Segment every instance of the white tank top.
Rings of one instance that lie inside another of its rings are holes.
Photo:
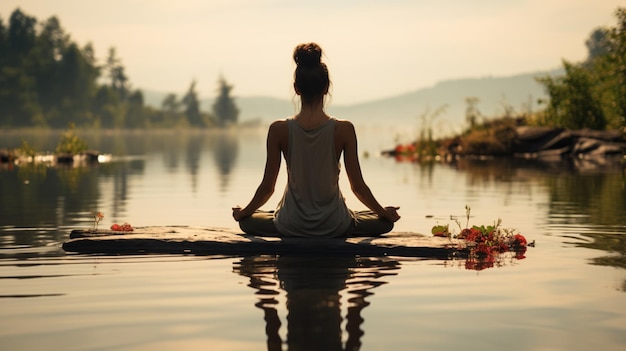
[[[293,119],[288,119],[288,151],[286,157],[288,180],[284,194],[278,205],[274,221],[277,229],[283,236],[312,237],[336,237],[345,235],[353,220],[353,215],[347,207],[343,196],[339,188],[339,163],[336,157],[335,144],[335,128],[336,120],[332,117],[328,122],[316,128],[309,130],[303,128]]]

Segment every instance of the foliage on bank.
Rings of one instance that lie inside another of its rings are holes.
[[[543,84],[549,96],[548,100],[539,102],[543,109],[533,112],[528,105],[524,112],[515,112],[511,106],[504,106],[504,114],[495,118],[484,118],[478,108],[479,100],[474,97],[467,97],[466,119],[467,127],[459,134],[451,137],[433,138],[432,121],[437,116],[437,112],[430,116],[423,116],[422,129],[417,139],[410,143],[400,143],[392,150],[385,152],[401,160],[418,161],[428,161],[461,155],[511,156],[515,153],[515,144],[518,139],[518,128],[525,126],[551,127],[555,130],[581,130],[573,133],[572,139],[578,138],[577,133],[587,138],[590,133],[584,130],[616,131],[601,137],[622,146],[626,127],[626,8],[618,8],[615,12],[617,23],[616,27],[600,28],[594,30],[586,43],[588,50],[588,57],[584,62],[574,63],[563,60],[565,75],[557,77],[537,77],[538,82]]]
[[[607,129],[623,129],[626,125],[626,8],[618,8],[615,12],[617,23],[614,27],[603,27],[595,29],[585,43],[588,50],[588,58],[583,62],[576,64],[563,59],[565,75],[560,77],[539,77],[538,81],[543,84],[549,95],[549,101],[544,102],[546,106],[545,110],[536,116],[532,122],[539,124],[574,129],[588,128],[600,130]]]
[[[53,154],[47,150],[38,150],[23,139],[20,147],[12,149],[0,149],[0,164],[7,164],[11,165],[22,164],[62,164],[74,163],[74,161],[79,161],[99,162],[99,152],[94,150],[89,150],[89,145],[85,140],[77,135],[74,124],[70,123],[68,127],[61,135]]]
[[[18,8],[10,16],[6,25],[0,15],[0,127],[28,127],[65,128],[72,122],[78,127],[94,128],[139,129],[145,128],[204,127],[222,126],[237,122],[238,111],[230,94],[232,88],[221,76],[218,82],[218,100],[223,103],[211,112],[201,111],[195,81],[192,81],[186,93],[180,98],[173,94],[168,95],[162,103],[161,110],[146,106],[142,90],[134,89],[115,48],[110,48],[104,63],[98,63],[92,43],[81,46],[72,40],[70,36],[62,27],[58,18],[53,16],[41,23]],[[232,106],[225,114],[222,106]]]

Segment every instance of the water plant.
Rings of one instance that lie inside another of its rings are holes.
[[[37,154],[37,152],[26,140],[22,140],[22,144],[20,148],[17,149],[17,151],[20,155],[32,158]]]
[[[466,269],[477,270],[498,266],[502,263],[504,254],[508,253],[512,254],[512,259],[523,259],[528,246],[534,246],[534,242],[529,244],[526,238],[515,229],[502,227],[502,221],[500,218],[491,225],[477,225],[469,226],[471,210],[470,206],[466,205],[466,223],[464,227],[456,217],[452,218],[459,228],[459,232],[451,231],[449,224],[443,225],[436,225],[432,227],[431,231],[434,236],[441,237],[447,237],[458,246],[460,253],[464,255]]]
[[[76,135],[75,131],[75,127],[74,123],[70,123],[68,128],[63,134],[56,148],[56,154],[70,154],[74,155],[86,151],[88,148],[88,144],[81,138]]]
[[[97,227],[99,223],[104,217],[105,216],[101,213],[103,212],[96,211],[92,211],[91,213],[94,218],[94,230],[97,230]]]

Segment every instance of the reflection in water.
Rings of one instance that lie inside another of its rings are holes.
[[[111,214],[112,218],[121,217],[125,210],[128,199],[128,194],[131,189],[129,187],[129,178],[133,175],[142,175],[145,171],[145,162],[142,160],[133,160],[131,161],[117,164],[112,167],[108,168],[111,172],[108,176],[112,177],[113,181],[113,195],[112,208],[113,212]]]
[[[175,173],[179,165],[179,158],[184,157],[186,168],[190,176],[190,182],[193,193],[197,192],[198,178],[203,153],[208,153],[213,156],[215,163],[215,167],[219,174],[219,190],[225,193],[228,189],[228,185],[234,165],[237,159],[239,151],[239,135],[231,131],[219,131],[203,132],[186,132],[174,135],[162,135],[160,145],[151,145],[156,150],[161,150],[166,170],[171,173]]]
[[[583,235],[593,240],[592,242],[581,243],[577,246],[601,250],[612,253],[612,255],[608,256],[594,258],[592,261],[594,264],[621,268],[626,269],[626,235],[599,233],[583,234]],[[623,285],[626,289],[626,280]]]
[[[228,184],[233,166],[237,158],[239,150],[239,140],[237,135],[229,132],[225,132],[214,135],[215,141],[214,159],[220,175],[220,185],[219,187],[221,192],[226,192],[228,189]]]
[[[388,282],[379,279],[391,275],[396,275],[400,267],[399,262],[390,258],[336,257],[317,257],[253,256],[243,258],[234,267],[235,272],[250,279],[249,286],[257,290],[259,302],[255,305],[263,311],[266,324],[267,346],[268,350],[282,350],[283,342],[280,335],[281,321],[277,309],[279,290],[286,291],[287,325],[287,342],[288,350],[358,350],[361,345],[362,330],[360,325],[364,322],[361,311],[370,304],[365,299],[373,294],[370,290]],[[345,330],[347,335],[344,343],[341,326],[343,320],[341,306],[341,295],[348,295]]]
[[[75,168],[64,166],[49,168],[44,165],[24,165],[10,170],[0,169],[0,207],[2,211],[0,218],[0,225],[21,227],[42,226],[62,226],[64,218],[63,214],[68,212],[85,211],[91,208],[99,196],[98,181],[98,169],[87,167]]]
[[[99,203],[103,197],[113,198],[113,212],[106,215],[114,217],[124,210],[129,186],[129,178],[138,174],[144,174],[144,160],[136,160],[128,162],[122,162],[80,167],[61,165],[52,168],[42,164],[25,164],[18,166],[0,167],[0,225],[3,229],[0,233],[1,247],[17,248],[28,247],[37,248],[60,242],[66,239],[66,233],[57,229],[69,226],[90,226],[93,221],[89,212],[97,209]],[[113,194],[103,194],[101,186],[102,179],[111,178]]]
[[[549,199],[549,212],[548,219],[555,223],[573,224],[595,228],[606,226],[624,229],[626,222],[626,193],[625,178],[623,170],[624,165],[621,160],[605,161],[601,163],[589,161],[582,166],[583,160],[577,160],[558,162],[541,162],[537,160],[507,159],[488,160],[463,160],[453,165],[458,170],[468,174],[467,181],[475,188],[480,188],[481,184],[491,182],[503,184],[510,186],[517,186],[519,191],[528,191],[519,185],[525,182],[533,182],[541,184],[546,188]]]
[[[455,164],[456,168],[468,174],[468,180],[476,189],[484,182],[498,182],[510,187],[519,182],[538,182],[546,188],[548,199],[548,226],[558,229],[557,232],[577,232],[583,237],[590,238],[590,242],[577,243],[577,246],[601,250],[611,253],[610,256],[594,258],[591,263],[626,269],[626,195],[626,177],[624,171],[625,164],[621,158],[601,158],[590,160],[573,159],[560,162],[542,162],[538,160],[507,159],[488,160],[462,160]],[[626,292],[626,281],[622,284]],[[518,191],[526,191],[521,186]]]
[[[626,269],[626,235],[620,234],[587,233],[582,235],[591,239],[591,242],[578,243],[577,246],[604,251],[611,254],[607,256],[594,257],[591,261],[592,264],[603,266],[607,266]],[[622,282],[621,290],[626,292],[626,280]]]
[[[179,155],[180,151],[184,148],[184,144],[187,134],[182,134],[176,138],[166,137],[162,137],[162,155],[165,168],[169,173],[173,173],[177,171],[179,160]]]
[[[192,192],[196,192],[197,188],[198,174],[200,166],[200,162],[202,150],[203,143],[205,136],[204,134],[194,134],[190,135],[187,144],[185,156],[186,162],[185,162],[191,177],[191,184]]]
[[[114,162],[109,163],[77,166],[68,165],[26,164],[15,165],[6,163],[0,165],[0,247],[39,247],[64,241],[66,233],[58,231],[60,227],[91,226],[90,212],[100,208],[109,202],[111,207],[105,214],[107,219],[127,217],[128,196],[137,190],[131,186],[142,182],[131,182],[134,177],[142,181],[149,177],[161,177],[161,174],[146,174],[146,155],[156,153],[161,156],[165,165],[165,172],[172,173],[180,172],[178,167],[184,159],[186,173],[190,175],[189,182],[193,193],[197,191],[203,154],[215,160],[215,169],[219,175],[219,188],[222,193],[227,191],[239,150],[238,134],[227,131],[207,132],[164,132],[146,133],[116,132],[108,134],[102,133],[87,133],[83,136],[91,147],[102,152],[114,154]],[[11,135],[3,139],[2,147],[19,147],[22,139],[42,150],[54,150],[59,133],[41,133],[32,135]],[[158,196],[168,192],[164,191],[149,196]]]
[[[196,192],[196,182],[201,183],[203,174],[215,172],[218,176],[216,183],[226,202],[237,202],[239,195],[232,190],[244,184],[232,184],[244,167],[237,168],[237,159],[245,156],[246,168],[250,161],[265,158],[265,149],[259,147],[264,137],[250,138],[235,131],[172,131],[140,133],[126,131],[104,132],[80,132],[90,146],[105,153],[112,153],[117,158],[116,162],[86,167],[48,167],[44,165],[0,165],[0,247],[39,247],[62,241],[67,234],[54,229],[91,225],[90,211],[106,206],[106,220],[130,217],[132,221],[151,221],[147,210],[140,208],[141,201],[151,197],[166,203],[174,190],[159,186],[173,178],[169,175],[190,174],[188,185]],[[438,185],[461,181],[467,183],[458,187],[463,193],[440,193],[453,199],[481,201],[487,196],[506,201],[510,198],[534,196],[529,190],[539,189],[541,200],[548,203],[540,209],[545,222],[547,233],[568,234],[574,233],[580,238],[588,237],[590,243],[582,242],[584,246],[605,251],[611,255],[612,259],[597,259],[604,264],[624,268],[626,259],[624,240],[620,237],[626,233],[626,185],[623,159],[604,158],[592,160],[573,160],[560,162],[543,162],[536,160],[502,158],[490,160],[461,159],[449,164],[420,164],[415,166],[418,193]],[[12,133],[0,135],[0,147],[19,147],[23,140],[40,150],[54,150],[59,139],[60,132],[51,131],[38,133]],[[197,203],[180,201],[178,205],[182,211],[192,212]],[[222,206],[212,213],[222,213],[223,203],[202,200],[202,206]],[[161,160],[166,166],[152,164],[153,159]],[[454,168],[456,172],[441,172],[449,166]],[[438,194],[434,202],[442,200]]]
[[[586,216],[584,222],[597,226],[606,226],[626,224],[626,193],[623,176],[617,173],[602,173],[581,175],[570,173],[563,173],[556,176],[546,178],[546,184],[549,190],[550,202],[550,210],[552,217],[559,218],[568,217],[567,222],[572,224],[580,221],[581,215]]]

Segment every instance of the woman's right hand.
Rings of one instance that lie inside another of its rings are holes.
[[[381,217],[382,217],[391,222],[395,222],[398,221],[401,217],[397,212],[397,211],[400,207],[389,206],[384,208],[385,212],[384,213]]]
[[[242,208],[239,206],[234,206],[236,207],[232,207],[233,214],[232,212],[232,214],[235,221],[238,221],[244,217],[242,214]]]

